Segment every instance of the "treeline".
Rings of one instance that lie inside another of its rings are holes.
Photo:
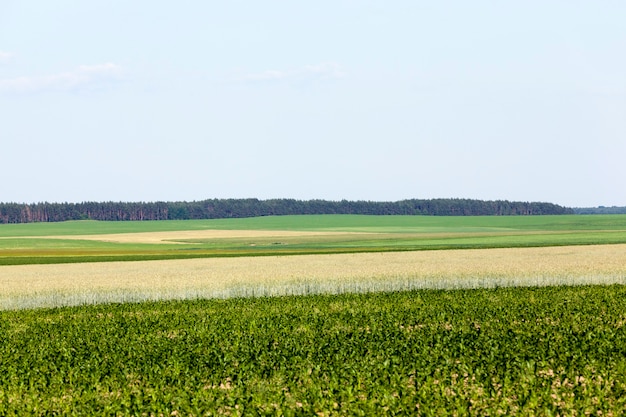
[[[412,215],[460,216],[474,215],[530,215],[569,214],[574,213],[571,209],[549,203],[531,202],[489,201],[465,199],[454,199],[406,200],[394,202],[350,201],[344,200],[340,201],[279,199],[264,200],[254,199],[212,199],[192,202],[107,202],[53,203],[44,202],[31,204],[11,203],[0,203],[0,223],[57,222],[71,220],[91,220],[124,221],[238,218],[277,215],[319,214]]]
[[[609,207],[601,206],[596,207],[579,208],[573,208],[574,214],[626,214],[626,207],[613,206]]]

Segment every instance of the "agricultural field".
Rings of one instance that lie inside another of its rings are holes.
[[[248,257],[234,257],[95,263],[41,264],[0,266],[0,309],[12,309],[151,300],[247,297],[390,291],[421,289],[491,288],[506,286],[533,286],[626,283],[626,244],[604,245],[522,248],[466,249],[431,251],[415,251]]]
[[[325,215],[186,221],[122,222],[77,222],[0,225],[0,376],[0,415],[541,415],[625,415],[626,407],[626,215],[586,216],[444,217],[409,216],[334,216]]]
[[[424,288],[477,288],[503,286],[622,283],[626,272],[626,216],[514,216],[492,217],[368,216],[292,216],[192,221],[113,222],[80,221],[76,222],[0,225],[0,309],[48,307],[106,302],[227,297],[406,290]]]
[[[308,415],[539,416],[573,415],[620,416],[626,411],[626,290],[624,285],[600,286],[482,289],[476,290],[422,290],[386,293],[275,297],[135,303],[0,312],[0,416],[46,415],[166,415]]]
[[[0,224],[0,265],[142,260],[211,257],[399,251],[451,249],[552,246],[626,243],[626,215],[586,216],[581,215],[549,216],[491,216],[469,217],[326,215],[311,216],[285,216],[233,219],[169,221],[120,222],[75,221],[58,223]]]

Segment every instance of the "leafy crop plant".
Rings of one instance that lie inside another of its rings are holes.
[[[495,416],[500,415],[623,415],[626,411],[626,288],[622,285],[600,286],[480,289],[476,290],[423,290],[391,293],[327,295],[194,301],[149,302],[0,312],[0,415],[185,415],[206,416],[229,415],[459,415]]]

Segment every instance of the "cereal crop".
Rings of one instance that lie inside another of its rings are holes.
[[[328,293],[395,291],[425,288],[442,289],[469,288],[491,288],[501,286],[537,286],[626,283],[626,245],[598,245],[588,246],[482,249],[312,255],[212,258],[199,259],[41,265],[0,266],[0,308],[8,309],[130,301],[289,295]]]

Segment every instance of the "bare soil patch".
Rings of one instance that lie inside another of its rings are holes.
[[[262,230],[218,230],[211,229],[207,230],[196,230],[153,232],[127,233],[111,234],[83,235],[53,236],[41,236],[37,238],[56,239],[91,240],[106,242],[125,243],[168,244],[175,243],[185,244],[187,240],[227,239],[242,238],[279,238],[321,236],[335,236],[359,234],[364,234],[359,232],[331,232],[309,231],[284,231]]]

